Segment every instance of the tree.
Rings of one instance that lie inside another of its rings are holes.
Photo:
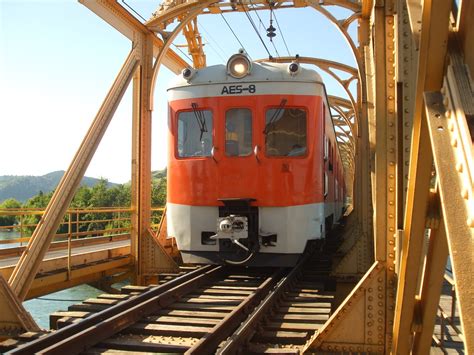
[[[1,203],[0,206],[1,209],[12,209],[21,208],[21,203],[15,199],[14,198],[10,198]],[[18,216],[12,216],[6,215],[4,216],[0,216],[0,226],[13,226],[17,224],[18,222]]]
[[[153,206],[164,206],[166,203],[166,197],[167,181],[166,177],[164,177],[157,179],[153,179],[152,184],[151,201],[152,199],[151,204]]]

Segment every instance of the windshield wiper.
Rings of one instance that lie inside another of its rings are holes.
[[[200,131],[200,139],[199,139],[201,142],[204,133],[207,132],[208,132],[205,117],[203,111],[197,109],[198,107],[197,103],[192,103],[191,106],[199,127]]]
[[[267,135],[270,129],[271,125],[276,122],[279,117],[278,117],[285,106],[287,102],[287,99],[282,99],[278,107],[270,119],[268,123],[267,123],[263,132],[266,136]]]

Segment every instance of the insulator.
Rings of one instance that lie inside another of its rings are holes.
[[[277,29],[272,26],[274,25],[270,25],[270,27],[266,29],[267,33],[267,37],[268,37],[272,38],[276,36],[275,32],[276,30]]]

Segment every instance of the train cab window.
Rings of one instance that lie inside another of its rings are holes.
[[[265,150],[267,156],[280,156],[294,157],[306,155],[307,145],[307,115],[305,109],[295,108],[281,108],[276,108],[268,109],[266,113],[266,124],[264,132],[265,136]]]
[[[178,156],[183,158],[188,157],[204,157],[211,156],[211,150],[213,146],[212,135],[213,127],[212,112],[209,110],[201,110],[195,109],[192,111],[179,112],[178,117],[178,125],[177,140]]]
[[[251,154],[252,150],[252,115],[251,110],[243,108],[238,108],[234,109],[231,109],[226,112],[226,131],[225,138],[226,136],[225,148],[227,156],[247,156]]]

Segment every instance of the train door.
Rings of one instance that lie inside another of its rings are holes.
[[[254,155],[255,137],[255,124],[256,120],[254,111],[251,105],[247,106],[240,106],[230,105],[222,109],[222,116],[223,124],[220,128],[222,147],[218,164],[220,174],[218,178],[219,184],[219,198],[225,199],[232,198],[257,198],[257,162]]]

